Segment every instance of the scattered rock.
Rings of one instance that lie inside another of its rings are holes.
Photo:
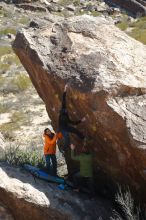
[[[41,5],[42,4],[49,5],[51,4],[46,0],[40,0]]]
[[[49,2],[56,3],[57,3],[61,0],[52,0]]]
[[[15,39],[15,35],[10,33],[8,33],[7,36],[9,39],[14,40]]]
[[[73,11],[73,13],[76,9],[76,7],[72,5],[68,5],[67,7],[66,5],[66,9],[70,11]]]
[[[48,11],[51,12],[59,12],[63,10],[62,7],[56,4],[51,4],[47,6]]]
[[[21,8],[25,10],[36,11],[45,12],[48,10],[44,7],[30,4],[16,4],[16,7]]]
[[[12,0],[12,3],[17,4],[21,4],[34,2],[31,0]]]

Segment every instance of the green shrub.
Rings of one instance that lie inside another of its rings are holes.
[[[13,18],[13,12],[12,12],[9,10],[3,9],[3,15],[4,17]]]
[[[72,0],[60,0],[59,3],[59,4],[63,5],[67,5],[72,3]]]
[[[21,64],[19,59],[15,54],[11,54],[5,57],[4,58],[4,63],[6,63],[10,65],[15,63],[18,67],[18,64],[20,67]]]
[[[29,18],[24,16],[20,18],[17,22],[25,25],[29,23]]]
[[[6,150],[3,160],[12,165],[20,165],[29,164],[35,166],[41,167],[41,168],[45,167],[45,161],[41,154],[38,150],[33,151],[20,149],[20,147],[18,146],[15,147],[11,146]]]
[[[73,1],[74,6],[79,6],[80,4],[80,0],[77,0]]]
[[[125,30],[128,28],[128,24],[127,21],[122,21],[122,22],[117,24],[116,26],[119,28],[124,31]]]
[[[17,111],[13,113],[10,118],[10,122],[4,123],[0,125],[0,129],[3,134],[7,133],[8,132],[13,132],[20,129],[20,126],[25,123],[27,118],[25,114],[21,111],[19,111],[21,112]],[[5,105],[2,106],[1,104],[1,112],[3,112],[3,113],[7,111],[8,111],[7,106]]]
[[[25,114],[23,114],[25,113],[21,111],[17,111],[13,113],[10,118],[12,123],[14,123],[17,124],[15,123],[19,124],[26,121],[27,118]]]
[[[132,28],[131,32],[128,33],[130,36],[139,41],[143,43],[144,44],[146,44],[146,17],[143,17],[139,18],[136,22],[132,22],[130,25],[131,28],[132,26]]]
[[[80,5],[80,0],[60,0],[59,3],[60,4],[66,6],[67,5],[74,4],[76,6]]]
[[[74,14],[77,16],[80,16],[83,15],[88,13],[84,11],[78,11]]]
[[[32,86],[29,76],[26,75],[21,73],[22,74],[20,74],[11,82],[15,84],[13,85],[16,85],[18,90],[23,91],[29,88],[30,88],[31,84]]]
[[[142,17],[140,18],[135,22],[133,22],[133,26],[140,29],[146,29],[146,17]]]
[[[0,86],[1,88],[4,83],[6,79],[4,77],[0,76]]]
[[[143,43],[144,44],[146,44],[146,28],[145,30],[143,29],[141,30],[136,28],[132,30],[129,34],[130,36],[139,41]]]
[[[0,63],[0,72],[2,73],[7,71],[10,67],[10,65],[6,63]],[[1,77],[0,79],[0,86],[1,84]],[[4,81],[4,78],[3,79]]]
[[[7,107],[4,103],[0,103],[0,114],[8,112],[7,111]]]
[[[5,131],[3,134],[3,135],[5,139],[6,140],[11,141],[15,141],[15,137],[13,131]]]
[[[129,17],[126,12],[123,11],[122,15],[122,19],[120,23],[116,24],[117,27],[124,31],[130,26],[131,22],[129,19]],[[114,14],[112,17],[115,18]]]
[[[145,212],[139,206],[137,207],[130,191],[128,187],[126,190],[122,190],[120,186],[119,189],[115,197],[115,200],[119,208],[118,211],[114,210],[113,211],[113,217],[109,218],[112,220],[145,220],[146,218]]]
[[[0,129],[3,134],[5,134],[7,132],[12,132],[19,129],[21,127],[17,125],[19,124],[17,124],[12,122],[7,122],[9,123],[4,123],[0,125]]]
[[[6,139],[10,141],[10,140],[13,141],[14,139],[14,131],[18,130],[19,128],[20,130],[20,126],[18,126],[18,124],[10,122],[6,123],[4,123],[0,125],[0,130],[4,137]]]
[[[96,17],[101,15],[102,14],[96,11],[92,11],[91,14],[92,16]]]
[[[5,16],[6,10],[3,8],[1,8],[0,11],[0,15],[1,17]]]
[[[65,16],[63,12],[63,11],[59,12],[53,12],[53,15],[58,15],[56,16],[64,17]]]
[[[7,51],[4,52],[7,54],[2,54],[4,55],[2,59],[2,62],[0,64],[0,71],[1,73],[5,72],[11,68],[11,65],[16,64],[17,66],[21,66],[21,64],[18,58],[14,53],[8,54],[7,53]],[[2,51],[0,51],[1,54]],[[1,47],[0,49],[1,50]]]
[[[120,29],[124,31],[129,27],[131,28],[131,31],[128,31],[128,35],[129,35],[133,38],[143,43],[144,44],[146,44],[146,17],[141,17],[136,20],[138,21],[132,21],[134,22],[128,21],[127,17],[124,16],[122,22],[117,24],[116,26],[120,28]]]
[[[9,46],[0,46],[0,57],[7,54],[12,54],[13,52],[11,47]]]
[[[0,17],[3,17],[3,12],[4,11],[0,10]]]
[[[16,29],[10,27],[6,27],[8,28],[2,29],[0,31],[0,35],[6,35],[10,33],[11,34],[17,35],[16,34]]]
[[[3,14],[3,9],[0,9],[0,16],[4,15]]]

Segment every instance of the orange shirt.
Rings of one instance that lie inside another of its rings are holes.
[[[52,140],[48,135],[44,135],[44,153],[45,155],[50,154],[55,154],[56,152],[56,142],[58,138],[62,138],[63,137],[61,133],[60,131],[59,133],[55,134]]]

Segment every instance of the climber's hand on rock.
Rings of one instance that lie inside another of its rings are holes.
[[[75,145],[73,144],[70,145],[71,150],[74,150],[75,149]]]
[[[84,116],[81,120],[81,122],[87,121],[86,120],[86,118]]]
[[[68,87],[70,86],[67,84],[66,84],[64,88],[64,92],[66,92]]]

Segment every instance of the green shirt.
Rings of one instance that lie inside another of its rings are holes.
[[[81,153],[81,154],[75,156],[74,151],[75,150],[71,150],[71,158],[74,160],[80,161],[80,175],[84,177],[91,177],[93,176],[92,161],[92,154]]]

